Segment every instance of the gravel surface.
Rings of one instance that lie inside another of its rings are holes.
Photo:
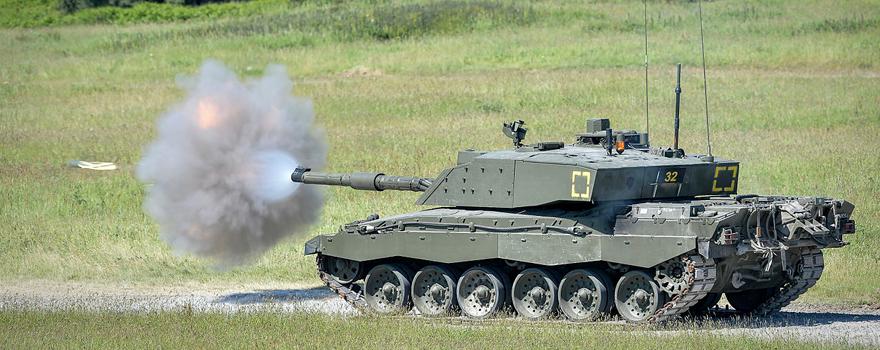
[[[312,312],[337,315],[356,315],[357,311],[326,288],[292,285],[248,285],[217,287],[200,285],[167,287],[145,286],[113,286],[70,283],[31,282],[0,286],[0,310],[11,309],[54,310],[120,311],[145,312],[172,311],[189,309],[198,312],[238,312],[261,311],[294,312]]]
[[[218,287],[199,285],[167,287],[120,285],[96,285],[75,283],[36,282],[30,281],[0,286],[0,310],[79,310],[129,312],[157,312],[189,309],[198,312],[243,312],[262,311],[285,312],[311,312],[343,316],[358,315],[357,311],[324,287],[293,285],[241,285]],[[779,314],[770,318],[750,319],[726,316],[718,316],[696,321],[698,330],[676,330],[674,325],[668,330],[652,331],[661,336],[671,336],[685,332],[708,332],[725,335],[742,335],[763,338],[778,338],[880,347],[880,310],[863,308],[845,308],[821,305],[800,304],[790,305]]]
[[[699,330],[657,331],[663,335],[672,335],[684,332],[707,332],[722,335],[741,335],[767,339],[789,339],[793,340],[880,347],[880,310],[861,308],[843,308],[836,306],[801,304],[797,303],[784,308],[779,314],[764,318],[747,318],[727,316],[718,316],[696,321],[698,323],[705,323],[705,327],[694,327]]]

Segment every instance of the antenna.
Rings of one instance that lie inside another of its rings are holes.
[[[645,76],[645,118],[646,128],[645,133],[650,134],[649,121],[649,100],[648,77],[648,66],[649,62],[648,57],[648,28],[647,5],[647,0],[644,0],[644,43],[645,56],[644,60]]]
[[[707,151],[709,159],[712,159],[712,155],[710,137],[710,129],[709,120],[708,101],[707,84],[706,65],[704,43],[703,18],[702,17],[702,0],[699,0],[698,4],[699,8],[700,30],[701,48],[704,84],[703,85],[704,95],[705,109],[706,129]]]
[[[673,150],[674,154],[678,155],[680,151],[679,146],[679,128],[680,96],[682,91],[681,86],[681,65],[679,62],[676,66],[676,77],[675,98],[674,123],[674,143]]]

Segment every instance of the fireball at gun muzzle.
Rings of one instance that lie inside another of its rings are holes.
[[[432,180],[428,178],[386,175],[382,173],[360,172],[342,174],[313,172],[310,168],[297,167],[291,175],[291,180],[298,183],[339,186],[343,186],[350,187],[354,189],[375,191],[392,190],[424,192],[431,186]]]

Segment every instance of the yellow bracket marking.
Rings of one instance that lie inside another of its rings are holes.
[[[588,171],[572,171],[571,190],[571,197],[573,198],[590,199],[590,187],[591,173]],[[576,187],[578,182],[578,178],[584,178],[585,190],[583,193],[577,192]]]
[[[733,165],[729,166],[716,166],[712,189],[713,192],[731,192],[735,189],[737,177],[738,167],[737,165]],[[729,186],[725,187],[718,187],[717,183],[719,175],[721,171],[731,171],[731,181]]]

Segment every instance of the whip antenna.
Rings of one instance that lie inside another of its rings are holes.
[[[649,100],[648,77],[648,66],[649,62],[648,57],[648,28],[647,5],[647,0],[644,0],[644,58],[645,80],[645,118],[646,128],[645,132],[650,135],[649,120]]]
[[[700,25],[700,33],[703,74],[704,81],[703,88],[704,92],[705,110],[706,128],[707,150],[708,155],[711,159],[712,155],[710,137],[710,129],[709,120],[708,101],[707,84],[706,65],[704,43],[703,21],[702,12],[702,0],[699,0],[698,2]]]

